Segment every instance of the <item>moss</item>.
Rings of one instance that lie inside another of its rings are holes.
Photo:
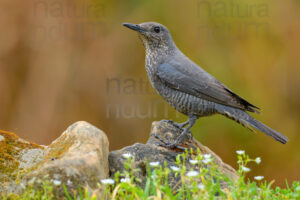
[[[25,149],[31,149],[38,148],[42,149],[43,147],[33,143],[26,142],[22,140],[15,134],[14,133],[0,130],[0,135],[4,137],[5,138],[0,141],[0,182],[4,181],[8,181],[16,178],[17,171],[20,164],[19,160],[22,155],[19,153]]]
[[[22,199],[21,196],[18,195],[13,193],[11,193],[7,195],[6,198],[7,200],[11,200]]]
[[[33,166],[25,169],[19,169],[15,176],[16,183],[19,183],[25,174],[26,175],[30,175],[26,177],[28,178],[32,178],[31,172],[36,171],[46,162],[49,162],[49,160],[54,160],[59,158],[63,156],[65,152],[67,152],[70,147],[72,144],[72,142],[59,142],[59,145],[56,143],[49,145],[47,149],[49,149],[49,152],[43,156],[42,160],[38,162]],[[41,179],[45,179],[45,177],[40,177]],[[33,175],[36,176],[36,174]]]
[[[46,154],[43,160],[45,161],[55,159],[57,159],[63,156],[69,149],[72,146],[73,142],[71,139],[65,139],[65,136],[62,136],[60,139],[61,141],[53,143],[48,147],[50,150],[47,155]]]

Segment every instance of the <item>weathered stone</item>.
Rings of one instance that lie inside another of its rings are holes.
[[[142,182],[137,184],[144,186],[147,174],[146,169],[146,162],[159,162],[161,166],[165,161],[168,167],[175,165],[177,155],[182,153],[185,150],[181,149],[173,149],[165,148],[163,142],[157,138],[157,136],[162,138],[164,141],[168,141],[171,143],[175,141],[182,131],[171,123],[164,120],[159,122],[153,122],[150,137],[146,144],[137,143],[131,146],[126,147],[120,150],[110,152],[109,157],[109,162],[111,177],[114,177],[114,174],[118,171],[122,172],[124,169],[124,162],[127,160],[121,155],[128,153],[132,154],[134,160],[132,163],[132,168],[136,168],[140,170],[135,171],[135,176],[139,178]],[[196,154],[198,148],[202,154],[210,154],[214,161],[217,165],[219,170],[225,174],[233,180],[237,180],[238,176],[236,172],[233,168],[226,164],[213,152],[207,147],[203,145],[195,139],[187,138],[183,141],[182,147],[189,149],[193,149]],[[178,181],[180,177],[169,176],[168,183],[175,189],[176,186],[178,186]],[[194,168],[195,166],[188,162],[186,162],[186,166],[188,170]],[[226,185],[224,181],[221,186],[225,189]]]
[[[79,187],[85,187],[101,196],[101,192],[97,186],[100,180],[108,177],[110,172],[112,178],[117,171],[123,171],[125,159],[122,155],[125,153],[130,153],[135,157],[131,167],[139,170],[135,171],[135,176],[142,180],[141,186],[143,186],[147,176],[146,166],[147,162],[158,162],[162,165],[165,161],[168,167],[175,165],[177,155],[182,153],[183,149],[171,149],[165,148],[163,143],[156,136],[161,137],[164,141],[174,142],[182,130],[178,128],[171,123],[165,121],[153,122],[150,137],[145,145],[138,143],[124,148],[120,150],[111,152],[108,157],[108,140],[105,134],[95,127],[85,122],[78,122],[72,125],[58,138],[48,146],[42,146],[27,142],[19,138],[15,134],[7,132],[0,131],[0,193],[5,194],[12,193],[21,194],[24,187],[31,186],[35,188],[40,188],[41,184],[48,181],[53,187],[55,197],[58,199],[65,195],[61,184],[65,184],[70,194]],[[202,154],[210,154],[218,166],[219,170],[223,172],[232,179],[238,178],[237,174],[233,168],[226,164],[208,148],[200,144],[197,140],[189,138],[185,138],[182,147],[195,149],[200,149]],[[175,177],[171,174],[168,181],[175,190],[178,185],[180,177]],[[191,163],[185,162],[188,170],[195,168]]]
[[[12,183],[17,179],[20,172],[25,169],[28,164],[27,160],[22,159],[27,157],[27,159],[33,161],[30,163],[34,164],[36,160],[39,160],[41,156],[43,151],[43,147],[33,143],[31,143],[21,139],[13,133],[5,131],[0,131],[0,189],[0,193],[6,192],[10,189],[9,185],[13,185]],[[39,152],[37,153],[31,153],[33,152]]]
[[[0,133],[5,139],[1,141],[1,145],[6,144],[5,150],[1,148],[2,151],[9,152],[13,150],[14,154],[10,155],[6,152],[5,157],[11,156],[12,161],[13,170],[1,170],[7,163],[1,161],[6,159],[1,153],[0,173],[0,177],[6,184],[1,184],[0,189],[1,193],[20,193],[22,190],[22,186],[30,185],[34,187],[40,187],[42,182],[46,180],[50,182],[54,188],[54,193],[57,198],[64,196],[64,193],[62,184],[65,184],[70,194],[80,186],[89,188],[93,190],[97,188],[97,184],[102,179],[108,177],[108,161],[109,145],[107,137],[105,133],[90,124],[86,122],[77,122],[69,127],[63,134],[48,146],[44,147],[29,143],[19,139],[16,135],[9,133],[11,135]]]

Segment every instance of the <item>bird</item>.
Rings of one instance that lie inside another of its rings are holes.
[[[178,138],[172,143],[163,141],[167,147],[172,148],[179,147],[184,138],[189,134],[190,130],[199,118],[216,114],[220,114],[229,118],[253,131],[256,129],[284,144],[289,140],[286,136],[272,129],[266,125],[260,122],[246,112],[259,113],[260,109],[235,93],[207,72],[181,52],[175,43],[167,27],[157,22],[145,22],[139,24],[123,23],[124,26],[137,32],[142,42],[145,49],[145,66],[147,74],[152,86],[160,96],[174,108],[181,113],[188,116],[188,120],[182,123],[170,121],[182,130]]]

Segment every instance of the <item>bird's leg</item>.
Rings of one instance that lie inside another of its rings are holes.
[[[177,127],[178,128],[183,129],[188,123],[189,125],[189,120],[186,121],[181,123],[174,122],[173,120],[161,120],[163,121],[171,124]]]
[[[196,115],[191,115],[190,117],[189,115],[188,122],[189,124],[186,128],[185,127],[183,131],[176,140],[173,144],[168,144],[167,147],[172,148],[174,148],[178,146],[186,136],[189,132],[191,128],[195,123],[198,118]]]
[[[164,143],[166,147],[171,148],[177,148],[181,149],[182,147],[179,146],[179,145],[189,132],[191,128],[195,123],[198,118],[196,115],[191,115],[190,117],[189,115],[188,121],[188,125],[189,123],[188,127],[184,128],[183,131],[175,141],[174,143],[170,144],[164,141],[162,138],[158,137],[158,139],[159,139]]]

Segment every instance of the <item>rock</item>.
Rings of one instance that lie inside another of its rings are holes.
[[[217,165],[219,170],[225,174],[234,181],[238,178],[237,172],[230,166],[226,164],[213,152],[207,147],[203,145],[199,142],[193,138],[185,138],[182,145],[183,149],[171,149],[164,147],[164,143],[155,136],[161,137],[164,141],[168,141],[173,143],[180,134],[182,130],[178,128],[171,123],[164,120],[159,122],[153,122],[151,131],[150,136],[146,144],[137,143],[131,146],[126,147],[120,150],[113,151],[109,153],[109,164],[110,168],[111,178],[113,178],[115,173],[119,171],[122,172],[124,169],[124,163],[126,160],[122,155],[126,153],[130,154],[134,157],[134,161],[132,163],[132,168],[136,168],[140,170],[135,171],[134,175],[141,180],[141,183],[136,183],[143,187],[145,183],[147,174],[146,169],[146,162],[159,162],[161,166],[165,161],[168,167],[173,166],[177,164],[175,164],[177,155],[182,153],[184,150],[184,148],[190,149],[194,149],[194,153],[199,148],[202,154],[210,154],[213,159]],[[180,177],[169,176],[168,182],[173,189],[176,189],[177,184]],[[187,161],[186,163],[187,169],[192,169],[195,167]],[[227,186],[225,182],[221,183],[222,188],[226,188]]]
[[[19,138],[13,133],[0,131],[0,193],[5,195],[9,194],[12,196],[22,193],[26,187],[32,187],[36,189],[41,189],[41,185],[46,182],[52,185],[54,197],[58,199],[65,197],[64,189],[62,183],[66,186],[70,195],[80,187],[87,188],[100,197],[101,193],[98,189],[97,183],[102,179],[109,177],[109,171],[112,178],[116,172],[124,170],[125,159],[122,154],[129,153],[133,155],[134,159],[131,167],[136,169],[133,174],[140,179],[139,186],[144,186],[147,173],[146,169],[147,161],[152,162],[166,163],[168,167],[175,165],[176,157],[184,151],[184,148],[171,149],[165,148],[163,142],[159,140],[156,136],[161,137],[164,141],[174,142],[182,130],[178,128],[168,121],[162,121],[158,122],[153,122],[150,137],[145,145],[138,143],[113,152],[109,153],[109,144],[106,134],[90,124],[86,122],[78,122],[72,125],[58,138],[48,146],[43,146],[28,142]],[[202,154],[210,154],[216,163],[220,171],[226,174],[230,179],[237,179],[238,175],[234,169],[225,163],[208,148],[199,143],[197,140],[188,137],[183,140],[182,147],[190,149],[200,149]],[[179,186],[178,182],[180,177],[175,177],[171,174],[169,177],[169,183],[174,190]],[[189,170],[194,168],[195,166],[186,161],[186,166]],[[221,183],[222,187],[226,187],[226,183]]]
[[[58,198],[65,195],[62,184],[65,184],[68,189],[70,195],[79,187],[86,187],[95,191],[100,180],[108,177],[108,163],[109,143],[106,134],[90,124],[86,122],[77,122],[69,127],[63,134],[49,145],[44,147],[22,140],[12,133],[4,132],[0,132],[0,135],[5,138],[1,140],[0,157],[0,181],[5,184],[0,184],[0,193],[21,193],[24,186],[41,187],[41,182],[47,181],[53,185],[55,197]]]
[[[6,192],[10,187],[7,187],[11,184],[16,180],[18,175],[20,171],[24,169],[40,159],[43,151],[44,147],[38,145],[33,143],[31,143],[21,139],[13,133],[4,131],[0,131],[0,189],[0,193]]]

